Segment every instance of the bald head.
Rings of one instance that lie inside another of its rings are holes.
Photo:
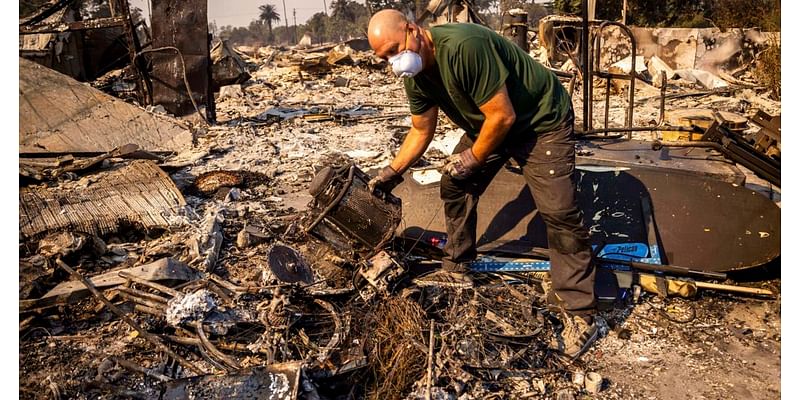
[[[368,31],[368,38],[370,46],[378,53],[389,45],[400,43],[404,41],[407,27],[409,22],[402,13],[396,10],[386,9],[388,10],[382,10],[373,15],[369,22]]]
[[[368,28],[368,37],[369,43],[377,56],[387,60],[403,51],[408,50],[418,54],[422,59],[424,70],[435,64],[434,53],[435,51],[430,32],[411,21],[407,20],[404,14],[396,10],[387,9],[375,13],[370,20]]]

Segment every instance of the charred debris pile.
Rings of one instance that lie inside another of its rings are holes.
[[[377,163],[389,155],[378,137],[359,145],[348,136],[319,140],[328,128],[338,135],[349,128],[375,130],[375,124],[395,124],[407,117],[393,107],[401,105],[399,96],[386,91],[368,94],[368,87],[394,82],[367,52],[348,52],[346,66],[338,66],[335,47],[323,57],[298,57],[275,49],[265,55],[271,66],[253,71],[251,80],[239,87],[224,86],[219,96],[218,125],[208,127],[197,119],[175,120],[157,109],[138,111],[160,129],[192,132],[195,139],[169,146],[182,149],[174,153],[148,144],[150,152],[130,143],[103,153],[92,147],[72,155],[55,147],[43,153],[26,152],[20,164],[20,360],[22,396],[170,398],[383,398],[468,396],[474,398],[585,389],[569,380],[572,365],[548,348],[555,319],[540,305],[542,276],[490,277],[477,289],[415,285],[411,278],[428,268],[438,249],[430,244],[411,245],[392,238],[401,217],[397,198],[383,207],[385,223],[355,237],[335,229],[314,202],[303,212],[321,166]],[[297,98],[315,93],[324,87],[332,98],[310,107]],[[118,101],[93,93],[103,106],[121,107]],[[97,145],[100,135],[91,138],[85,146]],[[357,170],[362,194],[365,175]],[[312,74],[314,67],[332,72]],[[384,202],[374,199],[372,206],[380,208]]]
[[[545,306],[546,272],[478,273],[474,289],[428,283],[416,278],[435,267],[442,252],[434,240],[401,240],[394,233],[403,220],[398,198],[366,195],[364,170],[386,163],[410,124],[401,85],[360,41],[314,48],[235,48],[222,41],[214,51],[215,124],[192,115],[178,120],[160,106],[137,107],[37,65],[28,71],[58,78],[21,77],[21,96],[39,96],[54,104],[92,105],[99,114],[87,115],[84,107],[58,108],[68,119],[42,109],[44,103],[30,103],[31,110],[20,109],[20,391],[23,398],[268,398],[272,399],[405,398],[411,399],[568,398],[597,393],[608,398],[625,398],[637,389],[599,373],[607,353],[638,347],[665,352],[663,339],[701,344],[687,349],[687,355],[721,363],[726,360],[703,343],[735,337],[755,346],[778,339],[770,333],[757,334],[744,323],[735,330],[715,329],[726,325],[724,314],[737,303],[763,299],[700,291],[692,301],[654,295],[635,287],[605,305],[603,333],[608,338],[578,361],[568,360],[551,349],[554,332],[561,328],[557,316]],[[734,89],[706,82],[704,73],[667,74],[671,94],[642,82],[643,70],[636,64],[638,99],[633,126],[664,122],[664,97],[676,109],[707,107],[731,112],[781,109],[766,91],[747,81],[746,69],[733,75]],[[437,166],[460,132],[443,117],[437,138],[421,164]],[[128,72],[108,73],[92,85],[124,98],[136,76]],[[616,93],[605,103],[613,121],[625,120],[627,94]],[[779,135],[756,135],[763,153],[779,158]],[[675,124],[709,120],[709,116],[675,116]],[[779,293],[779,279],[761,283],[760,289]],[[618,90],[597,81],[600,93]],[[141,132],[158,132],[161,137],[140,137]],[[712,114],[719,124],[734,119]],[[648,68],[662,65],[650,58]],[[758,121],[773,123],[769,114]],[[36,84],[52,85],[44,92]],[[197,111],[209,116],[203,104]],[[545,52],[544,43],[533,54]]]

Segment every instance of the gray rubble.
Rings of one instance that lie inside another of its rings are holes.
[[[340,45],[322,51],[272,48],[240,49],[236,54],[249,66],[250,80],[223,87],[217,98],[217,125],[195,124],[196,145],[168,158],[161,164],[184,196],[162,233],[147,235],[134,230],[106,234],[104,249],[76,249],[67,260],[85,275],[100,278],[107,268],[132,267],[167,257],[193,268],[202,277],[168,287],[114,278],[114,285],[127,285],[150,296],[159,308],[143,312],[128,301],[113,300],[128,308],[133,317],[210,375],[193,376],[159,353],[93,300],[84,298],[48,314],[20,313],[20,386],[27,397],[57,389],[68,397],[118,395],[110,387],[128,388],[137,396],[153,398],[165,393],[151,375],[126,371],[107,356],[124,357],[168,379],[166,398],[252,393],[277,398],[337,398],[343,385],[358,389],[357,398],[456,399],[515,398],[599,399],[736,398],[770,399],[780,395],[780,294],[774,301],[705,292],[694,299],[663,299],[649,294],[619,302],[601,314],[608,322],[602,339],[578,362],[565,361],[547,347],[558,324],[544,305],[546,281],[534,274],[492,279],[475,290],[433,287],[380,295],[370,302],[359,297],[354,282],[356,267],[324,244],[310,240],[302,229],[309,200],[308,186],[321,166],[352,161],[366,171],[387,165],[411,125],[402,84],[372,54]],[[709,108],[751,117],[758,109],[780,115],[781,104],[757,87],[737,87],[729,92],[707,91],[719,87],[715,80],[706,87],[669,74],[666,90],[677,97],[667,100],[665,113],[688,108]],[[19,295],[36,299],[63,279],[49,265],[57,252],[21,249],[20,270],[31,273]],[[297,280],[280,279],[270,272],[270,249],[277,244],[296,250],[313,273]],[[644,81],[636,83],[634,126],[655,126],[660,121],[660,89]],[[419,166],[439,166],[463,133],[441,114],[435,138]],[[595,85],[595,126],[603,126],[605,90],[610,92],[609,126],[619,127],[625,119],[627,91]],[[780,190],[745,170],[747,181],[780,203]],[[636,72],[668,70],[654,57],[645,57]],[[780,292],[780,276],[750,284]],[[583,107],[580,88],[573,95],[579,125]],[[434,343],[428,382],[429,326],[434,327]],[[634,139],[653,139],[662,132],[633,132]],[[75,186],[74,180],[51,185]],[[749,80],[746,72],[736,79]]]

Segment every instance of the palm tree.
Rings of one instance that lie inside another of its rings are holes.
[[[260,13],[259,19],[267,24],[269,33],[270,39],[272,39],[272,21],[280,21],[280,16],[277,12],[275,6],[271,4],[266,4],[259,6]]]

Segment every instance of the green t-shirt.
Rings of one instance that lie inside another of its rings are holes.
[[[412,77],[403,79],[412,114],[417,115],[423,113],[433,106],[439,106],[451,120],[475,138],[478,134],[485,118],[478,107],[488,101],[505,82],[517,119],[508,132],[509,137],[528,132],[541,133],[554,128],[566,117],[571,100],[555,74],[533,59],[514,43],[487,28],[476,24],[458,23],[434,26],[430,30],[435,50],[435,66]]]

